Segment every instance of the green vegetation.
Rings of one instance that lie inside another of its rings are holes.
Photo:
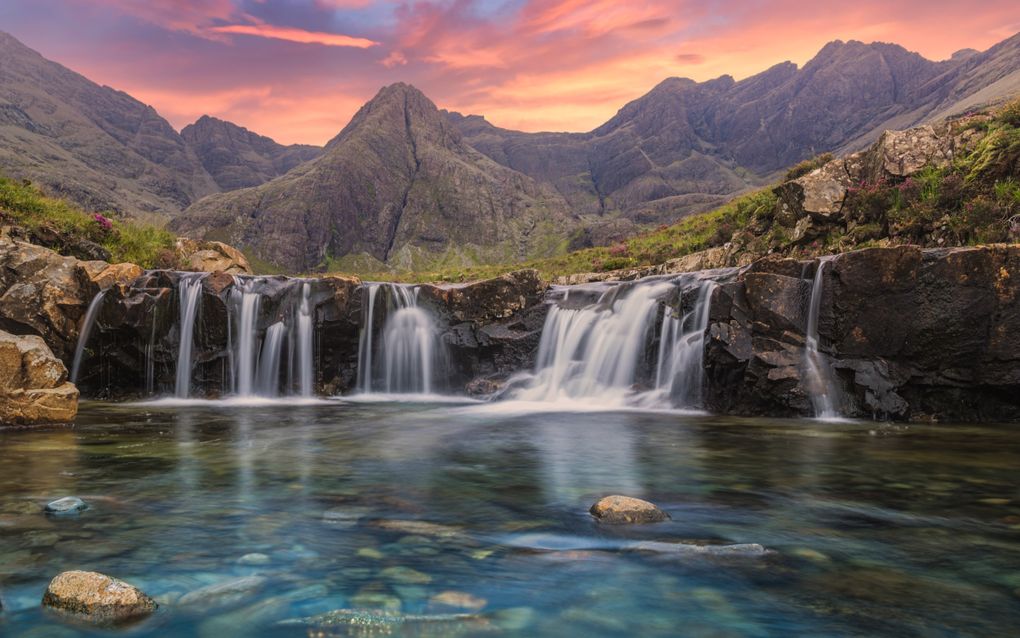
[[[789,181],[799,178],[823,166],[834,158],[831,153],[823,153],[813,158],[800,162],[787,171],[784,180]]]
[[[129,261],[146,268],[175,266],[174,250],[175,236],[167,230],[152,226],[135,224],[125,220],[118,220],[108,214],[88,213],[65,200],[47,196],[27,181],[17,181],[0,176],[0,224],[11,224],[21,227],[38,243],[49,246],[65,254],[95,253],[95,245],[108,251],[113,262]]]

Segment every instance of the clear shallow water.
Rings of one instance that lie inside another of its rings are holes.
[[[61,637],[92,634],[52,619],[37,606],[49,578],[65,569],[93,569],[135,583],[164,604],[154,618],[121,634],[135,636],[383,635],[335,627],[322,634],[278,622],[342,608],[391,606],[409,614],[447,613],[429,599],[449,589],[487,601],[479,616],[396,627],[392,635],[626,636],[982,636],[1011,634],[1020,623],[1020,433],[1016,427],[895,426],[801,421],[761,421],[656,412],[540,413],[530,405],[489,406],[406,403],[291,403],[284,405],[83,405],[76,428],[0,429],[0,635]],[[674,516],[667,524],[621,528],[596,525],[586,512],[591,503],[610,492],[652,499]],[[680,541],[762,544],[773,552],[766,556],[717,556],[670,551]],[[187,593],[213,583],[254,575],[261,587],[233,599],[206,596],[188,605]],[[79,495],[93,506],[77,518],[46,518],[42,505],[64,495]]]

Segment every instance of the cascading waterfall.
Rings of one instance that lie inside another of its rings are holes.
[[[77,383],[81,363],[92,329],[106,293],[103,289],[93,298],[89,305],[85,316],[83,325],[77,342],[73,360],[70,378],[71,383]]]
[[[313,325],[310,300],[310,286],[309,282],[303,282],[301,289],[301,298],[298,308],[296,321],[297,327],[297,352],[299,391],[301,396],[306,397],[312,396],[314,371],[313,358]]]
[[[374,313],[375,300],[381,284],[370,283],[363,286],[362,316],[362,326],[359,338],[358,371],[358,377],[357,384],[360,391],[366,393],[372,393]]]
[[[234,393],[243,397],[254,396],[254,385],[257,371],[256,367],[258,362],[257,325],[261,296],[258,290],[258,279],[246,280],[235,276],[235,286],[231,293],[229,307],[232,317],[236,317],[231,336],[232,340]]]
[[[181,277],[178,285],[179,307],[179,344],[176,375],[175,396],[179,398],[187,398],[190,393],[192,365],[192,356],[194,332],[194,325],[201,296],[202,280],[205,274],[188,274]]]
[[[276,397],[279,393],[280,368],[283,345],[287,330],[286,325],[282,322],[276,322],[267,329],[260,356],[257,380],[257,392],[260,396]]]
[[[362,327],[359,344],[358,387],[363,392],[373,392],[374,361],[378,360],[382,363],[381,375],[384,391],[389,394],[429,394],[435,392],[435,371],[441,352],[437,329],[430,313],[418,305],[419,287],[393,284],[366,284]],[[375,301],[379,289],[386,290],[388,309],[381,340],[376,344],[373,336]]]
[[[542,333],[534,376],[526,386],[511,393],[515,398],[531,401],[581,401],[613,406],[676,407],[699,407],[701,403],[702,359],[713,281],[684,278],[676,281],[655,280],[615,285],[604,291],[593,303],[577,308],[565,306],[571,289],[566,289],[561,300],[550,308]],[[659,328],[659,344],[654,369],[645,375],[648,347],[657,324]],[[678,288],[682,307],[690,307],[679,315],[663,302]],[[639,390],[646,377],[655,384],[651,389]],[[686,294],[695,294],[693,304],[683,304]]]
[[[678,317],[667,305],[664,309],[656,371],[656,389],[671,399],[674,404],[685,407],[701,406],[704,374],[703,361],[705,339],[710,313],[710,298],[717,284],[710,280],[701,280],[694,289],[695,299],[689,310]],[[685,291],[689,289],[685,287],[681,289],[681,303]]]
[[[831,383],[828,366],[818,349],[818,325],[824,282],[824,273],[830,259],[821,257],[813,280],[808,313],[803,371],[812,402],[816,418],[835,418],[839,416],[834,406],[834,389]]]

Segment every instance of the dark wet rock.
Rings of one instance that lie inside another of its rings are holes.
[[[47,607],[70,615],[84,621],[97,624],[117,624],[142,618],[154,612],[158,606],[152,599],[135,587],[127,583],[96,572],[70,571],[59,575],[51,581],[42,599],[42,604]]]
[[[1019,420],[1020,412],[1020,338],[1020,246],[924,249],[914,246],[864,249],[835,256],[824,271],[818,326],[820,351],[836,393],[838,411],[845,416],[918,420]],[[791,416],[812,414],[809,383],[804,377],[805,332],[813,278],[819,266],[816,261],[763,260],[732,280],[719,285],[713,296],[705,358],[707,407],[718,412]]]
[[[670,519],[669,515],[650,502],[635,498],[617,495],[603,497],[590,508],[590,513],[602,522],[614,524],[639,524],[659,522]]]
[[[45,507],[46,513],[54,515],[75,515],[89,508],[89,505],[83,500],[77,497],[67,496],[48,503]]]
[[[491,379],[479,378],[471,381],[465,386],[465,390],[469,396],[485,396],[492,395],[499,391],[501,387],[500,383]]]

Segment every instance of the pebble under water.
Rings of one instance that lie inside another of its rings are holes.
[[[302,402],[288,404],[83,404],[76,426],[0,430],[0,635],[23,636],[379,636],[987,636],[1011,634],[1020,623],[1020,430],[1014,426],[888,425],[869,423],[742,419],[663,412],[535,412],[520,404]],[[161,603],[158,612],[137,626],[101,631],[64,622],[38,604],[50,578],[70,568],[100,571],[138,586]],[[587,509],[602,496],[615,493],[650,499],[670,514],[673,520],[643,527],[597,524]],[[81,497],[89,508],[70,516],[46,515],[44,505],[64,496]],[[760,544],[769,552],[714,551],[717,545]]]

